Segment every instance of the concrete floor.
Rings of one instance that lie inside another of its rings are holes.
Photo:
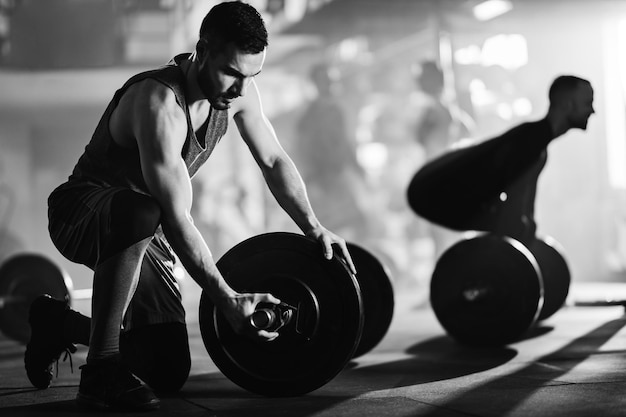
[[[154,416],[356,416],[451,416],[568,416],[626,416],[626,317],[622,306],[596,307],[567,306],[529,333],[527,338],[509,346],[497,349],[471,349],[460,346],[446,336],[428,306],[417,306],[412,291],[397,291],[395,316],[387,335],[374,350],[352,362],[335,378],[325,386],[305,396],[280,399],[263,397],[246,392],[225,378],[215,367],[205,351],[193,313],[190,321],[193,367],[190,379],[177,398],[163,398],[160,411],[148,413]],[[0,335],[0,416],[50,416],[87,415],[74,404],[80,373],[78,367],[85,361],[86,349],[82,347],[73,357],[73,374],[69,362],[59,362],[58,376],[49,389],[40,391],[32,388],[23,369],[23,346]],[[589,290],[579,288],[578,292],[589,297]]]

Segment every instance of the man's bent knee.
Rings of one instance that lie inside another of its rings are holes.
[[[160,223],[161,211],[159,204],[155,199],[149,196],[129,190],[121,192],[115,196],[111,203],[111,219],[110,224],[111,234],[101,259],[105,259],[141,241],[154,235]]]
[[[153,235],[160,223],[161,211],[160,207],[157,201],[152,197],[129,190],[116,195],[111,204],[111,228],[114,234],[126,234],[134,243]]]

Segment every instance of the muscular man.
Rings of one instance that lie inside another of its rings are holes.
[[[67,182],[55,189],[49,198],[49,228],[52,240],[61,253],[70,260],[90,267],[94,271],[91,319],[69,309],[65,303],[42,296],[32,304],[30,316],[32,335],[25,354],[25,365],[29,379],[38,389],[50,385],[52,364],[64,350],[74,350],[74,343],[89,345],[87,364],[82,366],[77,401],[80,405],[92,408],[142,410],[158,408],[159,400],[153,392],[176,392],[184,383],[190,371],[190,357],[184,311],[178,286],[172,270],[175,252],[189,274],[209,296],[236,331],[263,340],[272,340],[278,333],[254,330],[247,320],[259,302],[279,303],[271,294],[244,294],[234,291],[219,273],[207,244],[196,228],[190,215],[192,196],[190,179],[207,159],[225,132],[231,115],[259,166],[270,189],[279,203],[306,235],[320,242],[325,258],[332,258],[334,244],[354,271],[344,240],[322,226],[312,210],[300,175],[278,142],[273,129],[263,112],[254,78],[261,72],[266,53],[267,33],[263,20],[255,9],[244,3],[235,1],[218,4],[205,16],[194,54],[179,54],[165,67],[135,75],[117,91]]]
[[[537,180],[546,162],[548,144],[574,127],[585,130],[590,116],[593,112],[593,90],[589,81],[570,75],[556,77],[549,90],[549,109],[546,116],[538,121],[524,123],[495,138],[467,147],[451,151],[430,162],[417,172],[408,189],[409,204],[417,214],[437,224],[456,230],[477,230],[488,231],[513,237],[525,242],[534,237],[536,226],[534,219],[534,206]]]

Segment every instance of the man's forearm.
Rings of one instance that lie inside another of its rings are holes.
[[[273,166],[265,169],[264,172],[265,179],[272,193],[279,204],[304,233],[321,226],[315,215],[308,198],[305,185],[293,162],[289,159],[277,159]]]
[[[226,282],[219,271],[210,251],[200,233],[191,221],[173,225],[164,220],[163,229],[166,237],[188,273],[208,295],[215,304],[219,306],[227,299],[233,297],[236,293]]]

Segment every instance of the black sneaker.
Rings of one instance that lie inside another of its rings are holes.
[[[52,367],[54,363],[58,361],[62,353],[66,351],[66,357],[71,353],[76,352],[76,346],[64,340],[63,335],[63,323],[65,316],[69,310],[68,302],[54,299],[48,295],[43,295],[38,297],[32,302],[29,313],[29,322],[31,329],[31,336],[26,348],[24,359],[27,375],[32,384],[39,389],[45,389],[50,385],[53,375]]]
[[[81,366],[81,378],[78,393],[76,399],[79,406],[91,409],[125,411],[145,411],[157,409],[160,405],[160,401],[153,392],[141,383],[129,370],[124,367],[118,355]]]

